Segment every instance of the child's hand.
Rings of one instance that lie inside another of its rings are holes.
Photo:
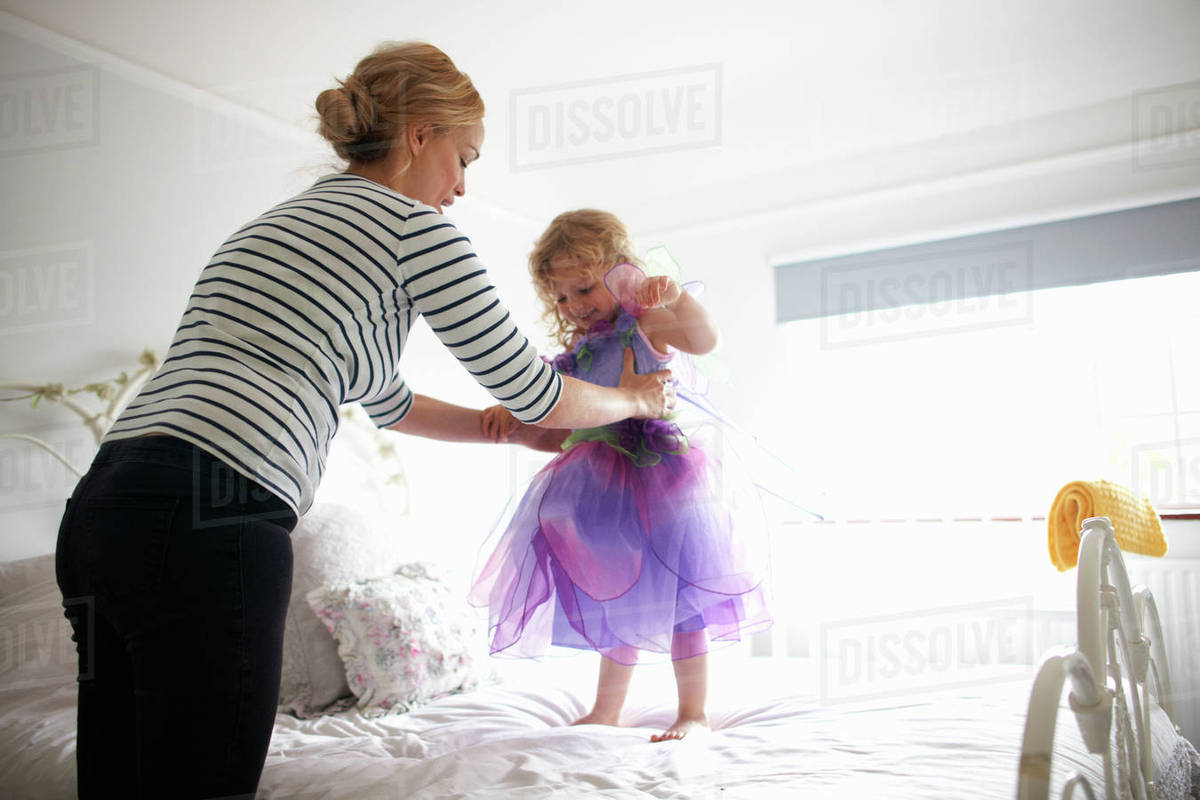
[[[496,405],[485,409],[481,413],[481,429],[484,437],[496,443],[506,442],[514,431],[521,427],[522,423],[514,417],[501,405]]]
[[[638,287],[636,295],[637,302],[644,308],[652,308],[660,306],[669,306],[678,300],[682,294],[682,289],[677,282],[667,276],[654,276],[648,278]]]

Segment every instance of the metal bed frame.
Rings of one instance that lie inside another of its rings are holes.
[[[161,365],[159,358],[149,349],[141,354],[138,368],[131,374],[123,373],[117,378],[101,383],[90,384],[80,389],[71,390],[58,383],[36,384],[28,381],[10,380],[0,380],[0,391],[22,392],[24,396],[56,402],[76,413],[93,435],[98,445],[126,404]],[[8,433],[0,434],[0,438],[8,438],[26,441],[44,450],[57,460],[78,477],[82,477],[83,472],[53,446],[39,438],[27,434]],[[89,390],[108,403],[101,411],[95,411],[71,395]]]
[[[1064,684],[1070,682],[1068,701],[1089,752],[1102,756],[1104,787],[1094,787],[1078,771],[1069,775],[1061,790],[1064,800],[1079,796],[1097,800],[1102,790],[1104,798],[1132,797],[1141,800],[1158,799],[1152,759],[1151,702],[1155,702],[1173,719],[1172,694],[1162,627],[1152,594],[1143,586],[1132,588],[1111,522],[1107,517],[1094,517],[1082,522],[1077,585],[1077,646],[1058,648],[1043,659],[1032,688],[1021,751],[1018,787],[1018,800],[1045,800],[1049,797],[1054,734]]]

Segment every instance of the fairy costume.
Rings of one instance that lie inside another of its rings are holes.
[[[574,431],[562,446],[564,451],[537,473],[509,517],[498,542],[484,562],[471,590],[470,602],[489,607],[492,654],[533,658],[545,654],[550,645],[604,652],[623,645],[658,653],[672,653],[673,634],[706,630],[708,636],[686,637],[692,650],[672,654],[677,659],[706,653],[708,641],[733,641],[770,625],[763,585],[764,525],[752,486],[722,465],[718,424],[704,418],[690,436],[674,421],[627,419],[611,425]],[[674,356],[656,351],[636,324],[641,310],[633,299],[636,286],[646,276],[628,264],[615,268],[604,280],[623,308],[614,321],[597,323],[552,364],[563,374],[604,386],[618,386],[626,347],[633,349],[635,371],[642,374],[667,368]],[[718,435],[717,444],[701,443],[703,431]]]

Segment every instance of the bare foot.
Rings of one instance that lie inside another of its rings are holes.
[[[652,735],[650,742],[658,742],[682,739],[694,730],[709,730],[709,724],[706,714],[679,716],[673,725],[661,734]]]
[[[598,712],[594,710],[571,724],[573,725],[599,724],[603,725],[618,726],[618,722],[619,714],[607,714]]]

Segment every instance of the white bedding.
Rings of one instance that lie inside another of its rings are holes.
[[[533,662],[497,662],[504,682],[466,694],[444,697],[413,712],[368,718],[355,710],[307,720],[279,714],[260,786],[260,797],[290,799],[626,797],[679,798],[1013,798],[1016,792],[1020,745],[1033,674],[1032,667],[1013,667],[1011,672],[971,687],[910,693],[844,703],[825,703],[819,696],[820,677],[811,659],[751,659],[745,646],[712,654],[709,710],[713,731],[677,742],[651,743],[648,737],[673,721],[674,685],[669,663],[638,667],[620,728],[568,725],[587,710],[597,673],[595,655]],[[74,798],[74,739],[75,717],[74,657],[47,561],[36,574],[16,579],[0,570],[0,628],[9,646],[3,653],[35,659],[0,671],[0,798]],[[1085,752],[1074,718],[1064,699],[1060,706],[1052,772],[1052,798],[1071,770],[1081,770],[1098,791],[1102,786],[1099,757]],[[1175,765],[1173,785],[1200,784],[1191,751],[1157,706],[1152,719],[1154,762],[1158,770]],[[188,723],[188,708],[177,712],[181,731]]]
[[[670,669],[665,665],[642,667],[620,728],[568,726],[568,722],[584,713],[595,665],[587,658],[508,669],[508,683],[441,699],[410,714],[367,718],[355,711],[309,720],[279,715],[260,787],[262,798],[534,798],[549,797],[782,798],[788,797],[1011,798],[1015,795],[1019,746],[1029,687],[1026,681],[1009,681],[943,693],[838,705],[821,704],[806,661],[757,663],[746,659],[714,660],[710,714],[714,731],[675,743],[651,744],[647,737],[673,719]],[[9,798],[73,798],[73,686],[0,692],[0,784]],[[1058,783],[1073,761],[1090,766],[1096,760],[1083,752],[1069,715],[1064,712],[1056,749]],[[180,710],[179,724],[187,725],[187,710]]]
[[[672,673],[665,664],[640,668],[620,728],[572,727],[567,723],[586,712],[594,677],[594,662],[588,658],[507,670],[510,683],[443,700],[408,716],[365,721],[353,716],[313,721],[288,720],[278,723],[263,787],[268,798],[584,797],[723,798],[861,797],[882,798],[1012,798],[1015,794],[1019,746],[1028,695],[1028,681],[1007,681],[954,692],[844,704],[822,704],[810,660],[771,662],[717,655],[714,659],[709,712],[714,731],[679,742],[654,744],[647,738],[670,723],[674,715]],[[306,750],[327,752],[335,737],[343,749],[335,761],[344,782],[323,793],[305,785],[318,770],[332,767],[326,756],[311,764],[297,760]],[[1092,764],[1073,731],[1063,737],[1063,776],[1071,760]]]
[[[1021,715],[990,703],[963,702],[954,707],[918,703],[870,713],[820,707],[809,698],[795,697],[713,713],[714,733],[666,745],[649,743],[649,734],[671,722],[671,710],[650,708],[627,715],[628,728],[569,727],[566,720],[583,710],[578,698],[559,690],[543,693],[496,689],[442,703],[412,717],[365,724],[339,719],[278,725],[263,788],[267,797],[292,798],[574,797],[589,796],[676,798],[891,797],[1013,797]],[[317,774],[328,791],[311,789]],[[341,749],[337,756],[326,755],[336,739]],[[981,712],[989,731],[979,731]]]
[[[354,710],[308,720],[279,714],[259,789],[261,798],[289,800],[415,798],[744,798],[1014,798],[1033,668],[1015,666],[973,686],[902,693],[845,703],[821,702],[821,677],[810,658],[752,658],[746,645],[710,655],[709,714],[714,730],[681,741],[652,744],[648,737],[673,721],[674,684],[670,663],[638,667],[620,728],[569,725],[587,711],[595,684],[596,656],[588,655],[535,662],[496,662],[503,683],[443,698],[407,714],[367,717]],[[57,799],[74,797],[74,655],[48,557],[35,564],[0,564],[0,748],[0,799]],[[1161,709],[1153,706],[1153,757],[1160,788],[1193,786],[1200,794],[1200,763]],[[1070,771],[1079,770],[1101,791],[1100,758],[1085,751],[1075,718],[1063,697],[1058,714],[1050,788],[1056,799]],[[179,727],[188,726],[188,709],[179,709]]]

